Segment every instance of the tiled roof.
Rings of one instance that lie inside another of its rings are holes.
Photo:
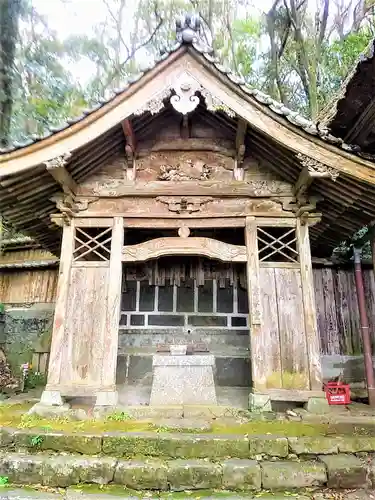
[[[229,68],[223,65],[208,46],[203,47],[196,43],[192,43],[191,46],[199,53],[221,73],[226,76],[243,91],[251,96],[259,103],[267,107],[278,115],[283,117],[292,124],[309,134],[318,137],[327,143],[335,145],[346,151],[360,155],[360,150],[359,146],[346,144],[343,140],[330,134],[329,129],[325,126],[320,126],[312,121],[307,119],[297,112],[290,109],[263,92],[248,85],[243,77],[236,74]],[[124,86],[118,89],[114,89],[106,99],[102,99],[90,108],[84,110],[80,116],[70,119],[62,123],[58,126],[50,127],[44,135],[31,135],[24,143],[16,142],[6,148],[0,149],[0,154],[9,153],[15,150],[20,149],[47,138],[62,131],[83,120],[88,116],[109,103],[119,95],[125,91],[132,85],[137,82],[148,72],[158,66],[158,64],[165,60],[173,53],[180,49],[184,42],[178,42],[162,55],[156,58],[153,64],[149,66],[139,73],[129,78]]]

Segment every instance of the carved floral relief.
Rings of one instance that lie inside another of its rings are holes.
[[[203,152],[161,152],[153,153],[136,161],[137,175],[137,180],[141,182],[158,180],[176,182],[183,181],[226,180],[230,181],[232,177],[232,171],[234,163],[232,158],[213,152],[201,151]]]

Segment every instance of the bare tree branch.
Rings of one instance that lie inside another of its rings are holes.
[[[109,76],[107,80],[107,85],[113,82],[114,79],[119,76],[122,70],[126,65],[135,55],[141,48],[146,46],[151,43],[162,26],[164,21],[161,15],[158,10],[158,5],[155,1],[154,8],[154,14],[157,21],[157,24],[153,31],[147,39],[137,46],[130,51],[127,56]]]

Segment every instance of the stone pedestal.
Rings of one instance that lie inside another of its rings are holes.
[[[160,406],[163,405],[217,405],[213,374],[214,355],[189,355],[185,356],[161,355],[155,355],[153,358],[153,378],[150,405]]]

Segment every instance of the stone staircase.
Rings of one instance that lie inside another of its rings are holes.
[[[45,430],[18,430],[2,428],[0,432],[0,476],[7,479],[10,485],[40,485],[47,487],[68,489],[88,485],[116,485],[124,491],[125,499],[128,492],[148,493],[146,497],[159,498],[161,494],[173,499],[174,492],[195,492],[203,499],[206,491],[222,491],[220,498],[253,498],[262,498],[262,491],[304,491],[307,487],[311,493],[302,493],[300,498],[312,498],[311,489],[328,488],[337,489],[375,487],[375,438],[367,436],[349,437],[329,437],[325,436],[311,437],[247,436],[203,434],[157,431],[137,433],[133,432],[110,432],[94,434],[54,432]]]

